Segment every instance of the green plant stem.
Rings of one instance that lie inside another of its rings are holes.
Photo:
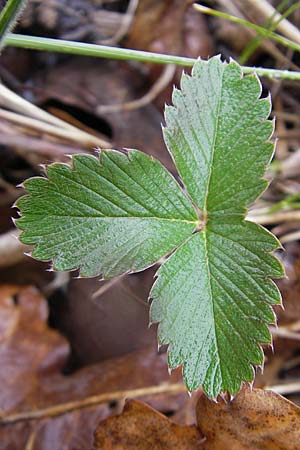
[[[194,4],[194,7],[197,11],[224,19],[238,24],[254,30],[262,36],[273,40],[283,45],[296,51],[300,51],[300,45],[296,43],[291,40],[284,37],[266,29],[260,26],[246,20],[233,16],[229,14],[196,4]]]
[[[162,64],[174,64],[182,66],[191,66],[194,64],[195,60],[191,58],[141,51],[109,46],[86,43],[56,39],[14,34],[9,34],[5,40],[5,45],[30,49],[80,55],[94,57],[108,58],[122,60],[131,60]]]
[[[143,62],[162,64],[174,64],[181,66],[190,67],[195,63],[195,59],[190,58],[128,49],[85,43],[62,40],[13,34],[8,34],[5,40],[5,45],[10,46],[38,50],[64,53],[121,60],[133,60]],[[276,69],[258,68],[242,66],[244,74],[256,72],[259,76],[274,79],[283,79],[296,80],[300,81],[300,72]]]
[[[8,0],[0,15],[0,48],[4,47],[4,43],[5,35],[11,30],[23,9],[27,0]]]

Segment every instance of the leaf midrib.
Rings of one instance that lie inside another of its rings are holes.
[[[207,213],[208,215],[207,207],[207,203],[210,186],[215,154],[215,150],[218,132],[219,121],[221,104],[222,99],[223,85],[223,81],[224,75],[226,68],[224,68],[221,81],[220,95],[216,111],[216,124],[213,138],[212,149],[212,154],[208,177],[207,187],[204,200],[203,209],[203,215],[206,221],[207,219]],[[213,317],[213,322],[214,334],[218,359],[218,364],[220,369],[221,375],[221,379],[223,379],[222,368],[220,362],[220,357],[217,336],[216,330],[215,309],[212,292],[211,275],[209,257],[207,243],[207,229],[206,224],[202,230],[205,250],[205,257],[207,269],[210,293],[209,297],[211,301],[211,305]]]
[[[161,221],[178,222],[182,223],[193,224],[197,227],[201,225],[202,221],[197,219],[198,220],[192,220],[172,218],[164,218],[152,216],[106,216],[102,215],[97,216],[93,216],[81,215],[83,216],[66,214],[67,215],[47,215],[47,219],[51,218],[55,219],[58,218],[66,218],[89,219],[95,219],[99,220],[99,219],[103,220],[124,219],[128,220],[133,219],[148,220],[148,219]],[[31,214],[31,216],[40,217],[44,217],[44,214]]]

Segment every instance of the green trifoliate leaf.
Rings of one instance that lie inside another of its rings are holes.
[[[73,157],[73,169],[65,164],[52,164],[47,169],[48,179],[39,177],[27,180],[24,185],[29,194],[18,201],[17,205],[22,213],[22,217],[16,221],[18,226],[23,231],[21,237],[23,243],[37,245],[31,255],[41,260],[53,260],[55,270],[69,270],[80,268],[82,276],[95,276],[101,273],[106,278],[113,277],[127,271],[136,271],[144,269],[171,251],[190,235],[197,225],[197,216],[191,204],[182,191],[177,183],[161,164],[139,151],[131,150],[127,156],[117,151],[102,151],[99,160],[93,156],[77,155]]]
[[[32,256],[42,260],[53,260],[55,268],[61,270],[80,268],[82,276],[93,276],[101,273],[107,278],[129,271],[142,270],[169,253],[175,251],[160,268],[150,296],[153,300],[151,307],[151,322],[159,322],[158,336],[160,344],[169,344],[169,364],[172,369],[182,364],[185,382],[190,391],[202,386],[209,397],[215,397],[221,392],[237,393],[243,381],[253,381],[254,366],[263,364],[261,344],[272,342],[267,324],[274,322],[273,304],[281,303],[280,293],[270,278],[281,277],[284,271],[277,259],[269,253],[279,246],[276,238],[261,227],[244,220],[246,209],[268,185],[263,176],[273,153],[273,144],[268,141],[273,131],[273,123],[267,120],[270,110],[270,98],[260,99],[261,84],[255,75],[243,76],[237,63],[225,64],[217,57],[206,62],[198,60],[193,69],[192,76],[182,75],[181,90],[175,90],[173,96],[174,106],[167,107],[164,134],[166,142],[191,201],[172,177],[158,162],[137,151],[130,151],[127,156],[117,151],[103,151],[100,155],[100,162],[94,157],[83,155],[73,156],[73,168],[63,164],[53,164],[47,168],[47,178],[34,178],[27,181],[25,186],[29,194],[17,202],[23,216],[16,223],[22,231],[21,239],[24,243],[36,245]],[[203,219],[200,229],[197,209]]]

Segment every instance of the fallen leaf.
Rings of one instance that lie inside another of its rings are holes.
[[[192,0],[170,0],[163,2],[160,0],[140,0],[126,43],[126,47],[163,53],[182,54],[192,57],[196,57],[200,55],[206,58],[212,51],[212,42],[205,19],[199,14],[195,14],[191,4]]]
[[[125,42],[126,47],[152,52],[169,54],[182,55],[193,58],[201,57],[207,58],[214,53],[213,44],[207,25],[206,18],[202,15],[195,13],[191,0],[170,0],[166,1],[156,0],[140,0],[133,22]],[[172,87],[175,81],[179,86],[182,71],[182,67],[177,67],[175,74],[170,80],[168,87],[161,92],[154,102],[160,110],[164,110],[164,105],[171,102]],[[164,69],[159,65],[155,64],[147,64],[150,70],[149,78],[153,84],[161,74]]]
[[[100,424],[95,433],[95,437],[94,450],[127,450],[131,449],[148,450],[172,450],[176,449],[185,450],[196,450],[202,448],[201,443],[202,437],[195,426],[186,426],[178,425],[172,422],[167,418],[150,407],[138,401],[132,400],[127,402],[121,415],[110,417]]]
[[[49,374],[62,369],[69,351],[69,347],[65,339],[53,330],[49,329],[46,323],[48,312],[46,303],[41,297],[37,290],[33,288],[26,289],[19,291],[19,287],[7,286],[0,289],[0,382],[1,386],[0,407],[1,412],[9,411],[17,407],[21,410],[25,402],[27,409],[30,395],[36,384],[38,376]]]
[[[274,392],[257,389],[250,390],[245,388],[230,402],[226,402],[220,399],[218,403],[211,402],[203,395],[199,398],[196,411],[198,427],[207,439],[203,445],[203,450],[300,450],[300,408]]]
[[[55,450],[86,449],[92,446],[94,431],[98,422],[108,417],[113,411],[118,412],[123,405],[124,395],[115,398],[114,392],[142,389],[169,382],[176,383],[181,379],[180,371],[173,372],[171,379],[168,374],[165,354],[157,354],[153,347],[138,351],[122,357],[104,361],[81,369],[70,375],[64,376],[61,372],[69,357],[69,346],[66,340],[55,330],[47,326],[48,310],[46,301],[35,288],[29,287],[2,286],[0,290],[0,380],[1,384],[0,399],[0,448],[7,450],[18,450],[30,448],[32,450]],[[181,420],[191,420],[193,404],[185,393],[183,386],[180,392],[167,393],[163,390],[157,395],[147,395],[147,390],[140,398],[148,402],[154,407],[172,414]],[[90,404],[83,408],[82,404],[86,399],[99,394],[106,394],[106,399],[100,404]],[[29,420],[32,413],[37,414],[39,418]],[[76,404],[73,409],[68,408],[69,401]]]

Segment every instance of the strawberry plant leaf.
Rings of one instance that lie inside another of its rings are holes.
[[[150,294],[152,301],[150,314],[151,322],[159,322],[158,335],[160,344],[168,344],[169,365],[172,369],[182,364],[185,383],[190,391],[202,386],[208,397],[216,397],[220,391],[235,395],[243,381],[252,382],[254,375],[254,366],[264,364],[261,344],[272,342],[267,324],[275,321],[272,306],[281,302],[280,293],[271,279],[282,276],[284,271],[278,260],[270,253],[280,245],[277,239],[262,227],[245,220],[246,209],[268,186],[263,176],[273,154],[273,145],[269,140],[273,130],[273,123],[267,119],[270,111],[270,97],[261,99],[261,85],[256,75],[243,76],[239,66],[236,62],[222,63],[218,56],[206,62],[200,60],[195,63],[191,76],[182,75],[181,90],[175,89],[173,95],[173,106],[166,107],[166,124],[164,138],[186,189],[187,195],[161,164],[136,150],[130,151],[127,156],[117,151],[103,151],[100,155],[100,162],[92,156],[79,155],[73,156],[73,168],[63,164],[53,164],[47,168],[48,178],[33,178],[24,183],[29,194],[16,202],[23,216],[16,223],[22,231],[21,240],[27,244],[36,244],[32,256],[44,260],[53,260],[55,268],[61,270],[80,268],[82,276],[94,276],[102,273],[104,277],[111,277],[127,271],[141,270],[156,262],[163,256],[173,252],[160,268]]]
[[[25,183],[25,187],[29,194],[19,199],[17,205],[22,212],[22,217],[17,220],[17,225],[22,231],[21,242],[36,246],[32,253],[33,257],[44,261],[53,260],[55,270],[71,270],[79,268],[81,275],[90,277],[102,274],[104,278],[109,278],[125,272],[143,270],[171,251],[190,235],[196,227],[198,218],[191,203],[186,197],[177,183],[159,162],[136,150],[129,151],[127,156],[117,151],[107,150],[100,153],[100,162],[94,156],[82,155],[73,156],[73,169],[66,164],[51,164],[47,169],[48,179],[39,177],[29,179]]]

